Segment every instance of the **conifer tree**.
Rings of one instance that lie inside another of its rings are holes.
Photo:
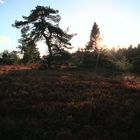
[[[99,47],[99,44],[98,44],[100,40],[100,30],[96,22],[94,22],[90,35],[90,40],[86,46],[86,49],[89,50],[94,50],[95,52],[98,51]]]
[[[22,28],[21,32],[21,36],[22,36],[19,40],[20,45],[17,47],[20,49],[20,53],[23,54],[23,63],[35,63],[39,61],[40,59],[40,54],[37,48],[36,49],[36,45],[35,42],[29,37],[29,33],[28,35],[27,32],[29,27],[28,26],[23,28]]]
[[[29,16],[23,16],[24,21],[15,21],[15,23],[13,25],[14,27],[24,29],[22,28],[29,27],[28,29],[29,37],[30,37],[32,41],[36,42],[45,39],[45,42],[48,48],[49,56],[47,62],[48,60],[48,67],[51,67],[51,63],[53,58],[54,53],[53,50],[61,52],[62,51],[60,51],[62,47],[66,49],[67,45],[71,45],[69,42],[73,36],[73,34],[69,34],[61,29],[59,26],[59,23],[61,19],[60,15],[58,13],[59,11],[46,6],[36,6],[35,9],[32,10]],[[55,42],[61,42],[62,45],[61,46]]]

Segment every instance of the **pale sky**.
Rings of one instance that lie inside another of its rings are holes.
[[[28,16],[33,8],[37,5],[45,6],[49,6],[54,9],[59,10],[59,14],[60,14],[62,19],[60,22],[60,27],[65,30],[68,26],[70,29],[70,33],[77,33],[77,36],[74,37],[71,42],[75,49],[79,47],[83,48],[88,41],[89,41],[89,37],[92,26],[95,21],[100,28],[101,36],[103,39],[104,44],[110,47],[119,45],[125,47],[131,44],[137,45],[140,41],[140,17],[139,19],[140,11],[140,0],[0,0],[0,39],[0,52],[6,49],[10,50],[15,50],[18,45],[18,40],[20,37],[20,30],[12,27],[11,24],[13,24],[15,20],[22,20],[22,16]],[[40,46],[42,53],[46,47]]]

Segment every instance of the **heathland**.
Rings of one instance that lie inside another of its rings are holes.
[[[139,75],[129,74],[110,75],[96,74],[92,70],[68,69],[63,68],[42,70],[37,68],[32,68],[28,66],[12,66],[0,66],[0,71],[0,135],[1,139],[6,140],[56,140],[128,140],[136,140],[140,139],[140,79]]]

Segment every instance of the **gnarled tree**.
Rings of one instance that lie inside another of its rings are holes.
[[[32,10],[29,16],[23,16],[24,21],[15,21],[15,23],[13,25],[14,27],[24,29],[22,28],[28,27],[28,31],[30,39],[35,42],[45,39],[46,44],[48,48],[49,56],[47,62],[48,60],[48,67],[51,67],[51,63],[55,52],[62,52],[59,50],[66,48],[70,48],[66,45],[71,45],[69,42],[73,36],[73,34],[69,34],[61,29],[59,26],[59,23],[61,19],[60,15],[58,13],[59,11],[46,6],[36,6],[35,9]],[[58,42],[62,42],[60,46]],[[54,50],[56,51],[53,51]]]

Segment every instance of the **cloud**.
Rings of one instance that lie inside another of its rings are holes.
[[[6,2],[4,0],[0,0],[0,4],[2,4]]]

